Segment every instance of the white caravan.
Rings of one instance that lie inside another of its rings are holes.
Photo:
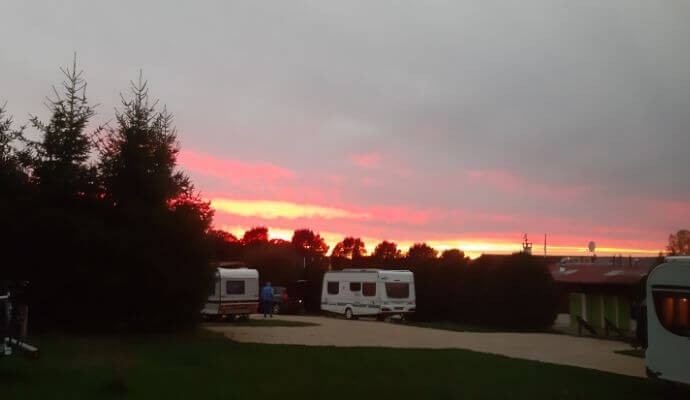
[[[257,269],[249,269],[245,267],[238,267],[244,264],[238,263],[221,263],[216,272],[214,282],[209,293],[208,298],[202,311],[203,317],[212,317],[229,316],[233,318],[236,316],[247,317],[252,313],[258,312],[259,302],[259,275]]]
[[[690,306],[690,257],[667,257],[664,264],[658,266],[649,274],[646,287],[647,321],[647,337],[646,364],[648,376],[661,379],[690,385]]]
[[[381,319],[393,315],[403,316],[416,311],[414,277],[412,272],[407,270],[351,269],[345,269],[340,271],[326,272],[323,279],[321,302],[321,310],[344,315],[348,319],[354,319],[360,316],[375,316]]]

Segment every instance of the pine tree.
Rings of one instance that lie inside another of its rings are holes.
[[[161,112],[156,109],[157,101],[150,101],[148,93],[147,82],[143,81],[140,74],[138,83],[131,82],[132,99],[122,98],[123,110],[116,115],[117,127],[111,130],[101,145],[101,161],[100,166],[106,198],[118,207],[145,210],[165,208],[171,200],[185,194],[189,194],[193,189],[188,178],[180,172],[175,172],[176,158],[179,151],[175,129],[172,124],[174,118],[164,107]]]
[[[6,115],[6,103],[0,106],[0,172],[3,178],[2,183],[5,183],[5,179],[22,171],[23,164],[25,164],[27,159],[28,153],[24,150],[17,147],[18,144],[27,142],[23,135],[23,127],[16,129],[12,129],[13,121],[12,117]],[[4,190],[8,188],[3,186]]]
[[[112,258],[106,271],[113,292],[127,291],[127,299],[118,299],[102,306],[112,311],[112,316],[130,330],[150,330],[175,329],[192,324],[198,320],[213,272],[210,265],[211,243],[207,235],[213,215],[209,203],[201,199],[186,176],[176,169],[176,160],[179,149],[172,115],[164,108],[158,111],[156,102],[149,99],[147,84],[140,76],[138,83],[131,82],[131,99],[122,98],[122,110],[116,113],[117,125],[98,143],[101,156],[99,168],[105,201],[115,217],[109,224],[112,229],[112,240],[108,241]]]
[[[32,126],[42,133],[42,140],[35,144],[37,156],[34,168],[34,173],[42,187],[43,192],[50,197],[66,199],[83,196],[94,189],[95,170],[87,164],[92,146],[86,130],[91,119],[95,114],[95,109],[87,102],[86,91],[87,84],[83,76],[83,71],[77,71],[76,54],[71,68],[60,68],[65,77],[62,85],[64,90],[63,95],[53,86],[54,98],[48,98],[46,105],[51,114],[50,119],[48,123],[41,122],[36,116],[32,116],[30,120]]]

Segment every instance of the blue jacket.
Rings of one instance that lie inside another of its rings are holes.
[[[273,288],[270,286],[264,286],[261,291],[260,296],[261,301],[272,301],[273,299],[274,291],[273,293]]]

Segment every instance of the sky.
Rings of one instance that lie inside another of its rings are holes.
[[[181,148],[178,161],[216,210],[214,225],[239,235],[252,226],[269,226],[272,236],[289,239],[294,229],[309,228],[321,233],[331,246],[348,234],[363,238],[370,252],[380,240],[395,240],[402,248],[423,241],[441,249],[459,247],[471,255],[519,251],[523,232],[535,243],[535,253],[542,254],[545,233],[549,254],[584,255],[589,241],[595,241],[599,254],[652,255],[664,249],[669,234],[690,225],[690,3],[678,0],[484,1],[198,1],[176,4],[165,1],[56,1],[4,0],[0,6],[0,99],[18,123],[25,123],[30,113],[46,118],[44,99],[62,79],[59,67],[69,65],[75,51],[87,82],[90,101],[99,104],[93,125],[112,121],[121,94],[142,69],[152,94],[174,114]]]

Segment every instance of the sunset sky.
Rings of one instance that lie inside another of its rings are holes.
[[[99,105],[94,125],[112,120],[120,96],[142,68],[152,93],[175,114],[182,149],[178,162],[216,209],[215,225],[239,235],[251,226],[268,226],[273,237],[289,238],[295,228],[310,228],[321,233],[331,246],[348,234],[364,238],[369,252],[382,239],[397,241],[404,250],[414,242],[425,241],[439,249],[458,247],[472,255],[518,251],[523,233],[527,232],[541,254],[546,233],[550,254],[584,254],[589,240],[596,241],[600,254],[653,255],[664,248],[669,233],[690,227],[690,7],[686,1],[585,0],[477,1],[247,1],[197,1],[178,4],[166,1],[59,1],[4,0],[0,6],[0,99],[18,123],[25,123],[30,113],[45,117],[44,99],[62,79],[59,67],[70,64],[75,50],[89,84],[88,98]]]

